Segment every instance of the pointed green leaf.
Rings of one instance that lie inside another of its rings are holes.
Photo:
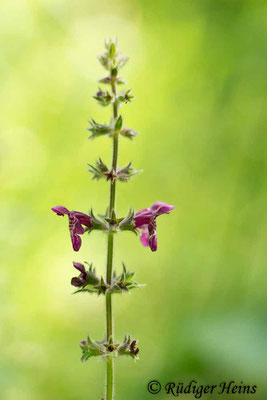
[[[115,124],[115,127],[114,128],[115,132],[119,132],[121,130],[123,121],[121,115],[120,115],[117,120]]]

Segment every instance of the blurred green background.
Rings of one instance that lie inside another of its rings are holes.
[[[104,38],[118,36],[120,50],[131,59],[121,74],[127,79],[135,97],[133,104],[124,106],[121,112],[127,124],[141,133],[134,142],[121,139],[120,166],[132,160],[135,168],[144,169],[144,173],[118,188],[118,211],[122,217],[130,208],[141,209],[160,199],[176,206],[174,212],[158,219],[158,252],[154,253],[143,247],[133,235],[126,233],[117,236],[115,246],[115,266],[120,271],[122,259],[147,287],[128,295],[114,297],[115,333],[120,341],[127,331],[140,341],[140,361],[136,364],[127,359],[116,361],[116,399],[151,399],[145,388],[149,380],[189,382],[192,378],[209,385],[231,379],[259,385],[259,391],[253,398],[264,399],[267,392],[266,238],[267,234],[266,202],[267,188],[266,132],[267,116],[267,3],[259,0],[200,0],[130,0],[74,1],[52,0],[0,0],[0,54],[1,174],[0,379],[1,400],[72,400],[101,399],[104,392],[105,364],[93,359],[84,364],[80,363],[79,341],[88,334],[100,340],[105,332],[104,299],[82,295],[72,296],[70,280],[74,273],[72,261],[92,261],[100,272],[105,272],[106,237],[97,232],[83,239],[83,246],[77,255],[72,251],[66,219],[56,217],[50,210],[51,206],[62,205],[85,213],[92,207],[101,214],[107,206],[109,185],[91,180],[86,164],[100,156],[109,163],[112,143],[104,138],[91,142],[87,140],[88,118],[93,117],[100,122],[108,122],[110,110],[99,108],[91,98],[98,86],[96,81],[105,75],[96,57],[103,51]],[[163,392],[154,398],[165,399]]]

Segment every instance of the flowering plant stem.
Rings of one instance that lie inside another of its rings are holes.
[[[107,357],[106,360],[107,373],[106,384],[106,400],[111,400],[113,399],[114,385],[114,361],[112,357]]]
[[[106,297],[106,339],[108,343],[112,341],[113,329],[112,302],[112,294],[107,292]],[[114,236],[112,232],[109,232],[108,237],[107,254],[106,281],[110,286],[112,277],[113,257]],[[113,396],[113,359],[108,357],[106,358],[107,365],[107,381],[106,396],[106,400],[112,400]],[[116,192],[116,180],[111,180],[110,185],[109,217],[111,220],[115,212]],[[112,170],[115,171],[117,170],[118,155],[119,141],[118,133],[114,133],[113,140]],[[115,101],[113,104],[113,119],[115,120],[118,116],[118,109],[117,104]],[[111,82],[112,92],[115,97],[116,95],[116,83],[113,78]],[[110,71],[110,75],[112,76],[112,71]]]
[[[112,337],[113,333],[113,329],[112,310],[112,304],[111,293],[107,293],[106,296],[106,339],[108,343]],[[107,258],[107,262],[106,279],[108,284],[112,283],[111,282],[112,271],[113,259],[113,234],[109,232],[108,237],[108,245]]]
[[[132,129],[125,127],[123,119],[119,112],[119,107],[130,102],[133,97],[130,89],[117,92],[117,86],[126,83],[118,74],[128,59],[117,50],[117,42],[110,39],[105,42],[105,53],[99,56],[99,61],[109,74],[98,82],[110,85],[111,91],[99,89],[94,98],[101,106],[106,107],[112,104],[112,116],[111,121],[108,125],[99,123],[91,118],[89,131],[91,135],[90,140],[105,136],[112,137],[113,146],[111,166],[110,170],[100,157],[94,165],[89,164],[89,170],[93,175],[93,179],[110,181],[110,192],[108,209],[105,215],[96,216],[92,210],[87,214],[77,211],[71,211],[62,205],[51,208],[53,212],[60,216],[68,215],[70,236],[74,252],[78,252],[82,244],[81,234],[90,233],[94,230],[99,230],[107,234],[107,252],[106,275],[105,279],[98,275],[92,263],[85,262],[87,267],[79,262],[73,262],[73,266],[80,274],[71,279],[71,283],[76,289],[75,293],[80,293],[104,295],[106,303],[106,330],[104,340],[93,340],[88,334],[87,339],[80,342],[82,353],[81,361],[86,362],[89,358],[100,357],[106,359],[106,394],[105,400],[114,400],[114,359],[119,356],[128,356],[134,360],[138,359],[139,349],[137,340],[133,340],[129,334],[125,335],[123,342],[119,342],[114,338],[112,308],[112,295],[118,293],[127,293],[133,289],[143,286],[135,280],[135,272],[130,271],[122,262],[122,272],[118,274],[113,267],[114,233],[125,231],[141,234],[140,238],[143,245],[149,247],[153,252],[157,250],[157,224],[156,219],[161,215],[167,214],[175,207],[162,202],[156,202],[150,207],[136,212],[131,208],[127,216],[117,218],[116,211],[116,181],[127,182],[140,171],[134,169],[129,162],[124,168],[118,167],[119,135],[132,140],[138,133]]]
[[[107,342],[111,342],[113,333],[113,329],[112,306],[112,300],[111,293],[107,293],[106,296],[106,338]],[[107,373],[106,382],[106,400],[113,400],[113,361],[112,357],[107,357],[106,360]],[[107,262],[106,279],[108,284],[112,283],[111,282],[112,271],[113,257],[113,234],[109,232],[108,237],[108,241]]]

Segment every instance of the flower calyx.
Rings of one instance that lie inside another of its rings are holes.
[[[73,294],[84,292],[92,294],[103,295],[107,293],[118,293],[129,292],[130,290],[144,286],[135,281],[135,273],[127,270],[125,265],[123,263],[123,269],[122,273],[118,277],[114,271],[110,285],[107,283],[101,275],[100,279],[96,274],[95,268],[93,268],[92,264],[88,264],[90,269],[86,270],[84,264],[73,262],[73,266],[81,273],[78,277],[73,277],[70,283],[78,289]]]
[[[102,276],[99,278],[96,274],[95,268],[93,268],[92,264],[88,264],[89,266],[89,270],[86,270],[83,264],[73,262],[74,267],[81,272],[79,276],[71,279],[71,284],[79,289],[75,291],[74,294],[78,293],[85,292],[93,294],[94,293],[99,295],[103,294],[105,295],[107,291],[110,287],[104,280]]]
[[[114,99],[114,95],[108,91],[102,91],[102,90],[100,87],[99,89],[95,96],[92,97],[99,103],[97,104],[99,104],[104,107],[108,106],[113,100]]]
[[[135,213],[133,208],[131,208],[128,213],[128,215],[124,218],[120,219],[119,224],[119,229],[122,231],[130,231],[136,234],[137,234],[137,230],[135,227],[135,220],[134,222]]]
[[[121,103],[125,103],[126,104],[131,101],[134,97],[130,92],[131,92],[131,89],[130,89],[123,91],[119,92],[117,96],[116,95],[116,100],[115,100],[119,106]]]
[[[131,101],[134,97],[131,93],[131,89],[125,90],[120,92],[116,95],[113,94],[106,90],[102,90],[100,87],[96,95],[92,97],[98,102],[98,104],[104,107],[108,106],[113,103],[117,102],[117,105],[124,104],[122,103],[126,104]]]
[[[87,361],[89,358],[94,357],[101,356],[105,356],[106,352],[106,348],[102,342],[100,341],[93,341],[88,334],[87,340],[84,340],[80,342],[80,347],[82,351],[82,355],[81,360],[83,362]]]
[[[91,127],[86,129],[91,133],[91,137],[90,135],[89,139],[94,139],[100,136],[107,135],[111,135],[113,131],[112,127],[109,125],[97,123],[94,119],[89,120]]]
[[[117,179],[122,182],[126,182],[135,175],[143,171],[139,170],[135,170],[131,165],[133,164],[131,162],[124,167],[115,171],[113,168],[109,170],[109,169],[105,163],[103,162],[101,158],[99,158],[96,162],[95,166],[88,164],[89,168],[89,173],[90,171],[93,175],[92,179],[94,179],[98,180],[102,178],[108,181],[109,179],[112,183],[115,179]]]
[[[139,353],[139,349],[137,340],[132,340],[130,335],[126,335],[122,343],[114,342],[112,338],[109,339],[109,341],[104,340],[100,341],[93,341],[88,335],[87,340],[80,341],[80,347],[82,351],[82,355],[81,360],[83,362],[87,361],[89,358],[94,357],[100,356],[105,357],[112,357],[114,358],[120,356],[128,356],[132,357],[135,361],[139,359],[138,355]]]
[[[108,291],[111,293],[119,293],[128,292],[133,289],[141,287],[145,285],[138,283],[135,279],[135,273],[128,270],[127,270],[125,265],[123,262],[123,269],[122,273],[118,276],[117,277],[115,272],[114,272],[112,280],[112,284]]]

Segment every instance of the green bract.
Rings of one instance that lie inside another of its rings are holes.
[[[100,136],[110,134],[113,130],[111,126],[103,124],[100,124],[95,121],[92,119],[90,122],[91,128],[86,129],[91,133],[90,139],[93,139]]]
[[[80,345],[82,352],[81,362],[87,361],[91,357],[100,357],[104,358],[106,357],[110,357],[114,358],[120,356],[129,356],[136,360],[138,359],[139,348],[137,346],[137,340],[132,340],[130,335],[125,335],[124,341],[121,343],[113,343],[113,340],[108,341],[104,340],[100,341],[93,341],[88,335],[87,340],[83,340]]]
[[[129,292],[130,290],[144,286],[135,280],[135,273],[128,270],[123,262],[123,270],[121,274],[117,277],[115,271],[113,272],[113,276],[110,284],[107,283],[102,276],[97,278],[96,273],[94,268],[93,270],[92,264],[89,265],[89,269],[87,272],[87,282],[80,288],[74,292],[74,294],[83,292],[84,293],[88,293],[92,294],[95,293],[99,295],[109,293],[118,293]]]

